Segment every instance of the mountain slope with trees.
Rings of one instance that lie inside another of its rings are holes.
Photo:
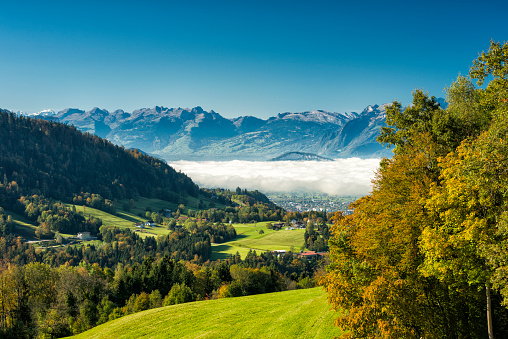
[[[85,192],[99,194],[106,199],[116,199],[133,198],[137,196],[154,197],[171,201],[187,195],[197,197],[200,189],[186,175],[179,173],[162,161],[136,151],[127,150],[95,135],[81,132],[74,127],[59,123],[23,117],[4,111],[0,111],[0,177],[2,181],[0,192],[0,205],[8,207],[14,203],[12,199],[16,199],[23,195],[29,196],[35,194],[61,200],[71,200],[74,194]]]

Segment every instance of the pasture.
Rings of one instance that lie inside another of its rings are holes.
[[[256,224],[233,224],[237,232],[237,236],[234,240],[220,244],[214,244],[212,248],[212,260],[224,259],[238,252],[243,259],[251,249],[259,253],[270,250],[288,250],[299,251],[304,243],[304,234],[305,230],[284,230],[276,231],[265,228],[266,222],[260,222]],[[262,229],[263,234],[259,234]]]
[[[320,288],[316,288],[281,292],[234,298],[229,298],[195,302],[164,307],[133,314],[106,323],[73,337],[79,339],[84,338],[97,339],[124,338],[229,338],[330,338],[341,335],[341,330],[333,326],[333,321],[339,315],[330,309],[325,292]]]

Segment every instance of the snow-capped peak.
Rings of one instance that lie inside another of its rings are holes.
[[[55,110],[47,109],[36,113],[27,114],[29,115],[32,116],[51,116],[56,114]]]

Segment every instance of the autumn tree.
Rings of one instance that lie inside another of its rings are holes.
[[[333,306],[342,313],[336,323],[347,330],[343,337],[360,338],[460,338],[481,337],[495,333],[483,318],[491,304],[485,303],[485,295],[479,287],[491,284],[499,289],[506,285],[506,233],[505,199],[508,195],[506,132],[503,127],[508,125],[506,103],[508,46],[492,43],[488,53],[483,53],[475,62],[469,78],[460,76],[447,90],[448,108],[442,109],[435,98],[417,89],[413,94],[413,103],[405,109],[396,101],[387,110],[387,127],[382,130],[379,141],[395,147],[393,158],[383,160],[374,181],[372,193],[355,202],[353,215],[344,217],[338,215],[332,230],[334,235],[330,242],[330,271],[322,280]],[[500,324],[495,331],[501,333],[507,328],[506,311],[497,300],[492,306]],[[471,79],[483,80],[493,77],[485,89],[476,89]]]
[[[427,255],[421,271],[427,276],[434,276],[451,284],[485,285],[486,291],[489,338],[493,337],[491,286],[500,291],[504,305],[508,305],[508,292],[506,288],[508,277],[506,247],[508,240],[506,230],[506,222],[508,202],[508,116],[508,44],[502,45],[492,42],[489,51],[482,54],[475,62],[470,74],[481,86],[488,75],[493,77],[485,89],[478,89],[469,97],[475,99],[467,102],[469,115],[481,127],[488,126],[488,129],[475,138],[466,138],[457,149],[441,159],[439,165],[442,169],[441,182],[432,188],[432,197],[427,203],[428,208],[435,213],[436,223],[422,234],[422,247]]]

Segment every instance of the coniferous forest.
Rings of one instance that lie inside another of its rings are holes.
[[[87,192],[99,194],[106,199],[120,199],[137,196],[154,197],[171,201],[178,201],[178,195],[198,196],[199,188],[184,174],[178,173],[164,162],[135,150],[127,150],[92,134],[79,132],[75,127],[39,119],[33,119],[0,110],[0,175],[4,188],[0,195],[2,206],[10,206],[15,203],[15,198],[21,196],[41,195],[60,200],[71,199],[74,193]]]

